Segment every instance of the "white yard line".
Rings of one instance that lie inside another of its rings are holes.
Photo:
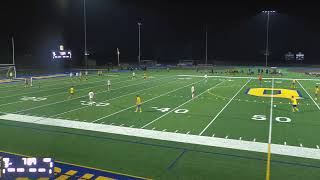
[[[308,81],[320,81],[320,79],[307,79],[291,78],[264,78],[262,79],[273,80],[271,79],[280,80],[293,80]],[[255,77],[249,77],[243,76],[245,77],[237,76],[209,76],[207,77],[222,78],[238,79],[251,79]],[[196,75],[177,75],[179,78],[179,76],[182,77],[197,77],[204,78],[204,76]]]
[[[173,90],[168,92],[155,97],[143,102],[142,104],[146,103],[153,100],[161,97],[171,93],[179,90],[189,86],[200,82],[204,80],[200,80],[200,81],[195,82],[179,88]],[[104,116],[93,121],[91,122],[93,123],[109,117],[117,114],[132,108],[137,106],[135,105],[131,106],[126,108],[113,113],[106,116]]]
[[[146,88],[136,91],[129,93],[123,95],[108,99],[101,101],[102,102],[107,102],[113,100],[118,99],[122,97],[129,96],[127,95],[135,94],[139,92],[154,88],[162,86],[170,83],[174,82],[176,81],[169,81],[171,82],[160,83],[162,84]],[[91,106],[81,106],[81,107],[67,111],[51,116],[49,117],[55,117],[68,113],[80,110],[85,108],[89,108]]]
[[[47,118],[43,119],[42,117],[29,116],[16,114],[7,114],[0,117],[0,119],[4,120],[43,125],[75,129],[87,130],[88,131],[108,133],[130,136],[153,139],[175,142],[193,144],[215,147],[225,148],[249,151],[253,152],[257,152],[268,153],[268,143],[255,142],[251,141],[240,140],[220,138],[194,135],[190,134],[185,134],[169,132],[156,131],[144,129],[132,128],[127,127],[113,126],[102,124],[59,119]],[[272,148],[271,153],[281,155],[296,157],[306,158],[320,160],[320,150],[316,148],[310,148],[295,146],[284,145],[276,144],[272,144]],[[43,120],[36,121],[41,118]]]
[[[224,110],[232,101],[240,92],[252,79],[252,78],[248,80],[238,91],[228,102],[218,113],[211,121],[199,134],[200,135],[202,135],[209,127],[217,118]]]
[[[0,97],[0,99],[8,98],[13,97],[29,94],[34,94],[43,92],[50,91],[58,89],[61,89],[63,91],[65,91],[63,89],[69,87],[70,85],[71,84],[67,85],[63,87],[60,86],[56,88],[46,89],[39,90],[35,93],[34,91],[18,94],[14,93],[14,95],[8,96],[4,96]],[[89,81],[88,83],[82,84],[85,85],[96,83],[103,82],[107,81],[105,80],[98,80],[100,81],[95,81],[91,82]],[[89,87],[91,88],[96,87],[105,86],[105,84],[104,82],[102,86],[100,83],[100,85]],[[122,82],[126,82],[131,80],[125,80],[120,82],[114,83],[117,84]],[[85,88],[81,88],[80,90],[87,89]],[[50,96],[45,96],[43,97],[48,97],[53,95],[48,95]],[[59,94],[61,93],[57,93],[55,94]],[[66,92],[64,92],[62,92],[64,93]]]
[[[89,95],[82,95],[84,96],[80,96],[72,99],[68,99],[61,101],[59,101],[51,103],[45,104],[40,106],[36,106],[28,109],[24,109],[24,110],[14,112],[14,113],[18,113],[31,110],[39,108],[48,106],[61,103],[72,100],[74,100],[86,97]],[[154,81],[149,81],[136,84],[135,84],[124,86],[114,89],[110,90],[112,91],[128,87],[137,85],[146,83],[151,82],[155,82],[161,79],[165,79],[170,77],[164,77],[166,78],[161,78]],[[95,93],[97,94],[108,92],[111,92],[107,90],[99,92]]]
[[[157,121],[170,113],[176,110],[182,106],[192,101],[193,100],[195,100],[202,95],[212,89],[213,89],[224,82],[223,80],[222,82],[221,82],[210,88],[204,91],[197,96],[196,97],[195,99],[190,99],[187,101],[183,103],[171,110],[157,118],[146,124],[141,127],[142,128],[144,128]]]
[[[26,102],[22,100],[18,100],[20,101],[9,102],[11,103],[0,104],[0,107],[6,105],[14,104],[17,103]],[[61,94],[65,94],[66,93],[64,90],[63,92],[55,93],[45,96],[40,96],[43,97],[47,97],[45,98],[49,97],[54,96]],[[97,85],[97,86],[82,88],[81,88],[77,91],[83,91],[83,90],[96,87],[104,86],[106,85]],[[115,84],[117,84],[129,81],[131,80],[127,80],[123,81],[114,83]],[[101,92],[105,92],[107,91],[103,91]],[[31,92],[34,93],[36,92]],[[84,97],[83,95],[82,97]],[[72,100],[71,98],[70,100]]]
[[[299,81],[297,81],[304,91],[307,93],[311,100],[312,100],[319,110],[320,110],[320,109],[319,105],[315,102],[313,98],[306,90]]]
[[[272,86],[271,95],[270,110],[269,125],[269,132],[268,139],[268,143],[271,144],[272,136],[272,127],[273,111],[273,95],[274,83],[274,79],[272,79]]]
[[[41,88],[46,87],[56,86],[60,86],[61,89],[61,85],[66,86],[66,87],[70,86],[70,82],[71,83],[69,79],[68,78],[62,79],[61,78],[58,80],[56,80],[61,82],[59,83],[55,83],[43,82],[46,84],[42,85],[41,84]],[[89,83],[84,83],[86,84],[90,84],[94,83],[103,82],[107,80],[105,79],[103,80],[99,79],[101,80],[87,81]],[[126,77],[120,77],[122,78],[119,78],[109,79],[113,81],[115,80],[122,79],[126,79]],[[12,90],[8,90],[8,92],[21,91],[21,89],[14,89]],[[34,87],[37,87],[37,85],[34,85]],[[61,81],[64,81],[62,84]],[[22,84],[19,86],[23,85],[25,84]],[[53,89],[48,89],[51,90]],[[97,77],[96,79],[98,79]]]

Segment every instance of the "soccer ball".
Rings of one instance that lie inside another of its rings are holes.
[[[276,107],[276,105],[273,106]]]

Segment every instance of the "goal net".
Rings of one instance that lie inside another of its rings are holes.
[[[14,65],[1,65],[0,63],[0,79],[15,79],[16,77],[16,69]]]

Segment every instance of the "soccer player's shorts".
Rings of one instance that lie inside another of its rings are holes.
[[[74,95],[74,92],[70,92],[70,95]]]
[[[296,105],[292,105],[294,108],[298,106]]]

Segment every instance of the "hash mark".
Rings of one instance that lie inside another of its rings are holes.
[[[134,127],[134,125],[131,125],[130,128]]]
[[[164,129],[161,131],[165,131],[164,132],[168,129]]]
[[[109,124],[111,125],[115,124],[113,123]]]
[[[300,142],[300,147],[304,147],[303,146]]]
[[[185,134],[189,134],[191,132],[189,131]]]
[[[255,143],[256,139],[256,138],[254,138],[253,140]]]
[[[319,147],[320,146],[316,145],[317,149],[319,149]]]
[[[285,143],[284,141],[284,145],[287,145],[286,141]]]
[[[214,134],[211,136],[214,137],[216,135]]]
[[[177,133],[179,131],[177,130],[174,132]]]
[[[124,124],[119,125],[122,126],[124,126]]]
[[[156,129],[154,128],[156,127],[152,128],[152,130]]]
[[[228,139],[228,136],[224,137],[227,139]]]
[[[242,137],[240,137],[239,140],[242,140]]]

